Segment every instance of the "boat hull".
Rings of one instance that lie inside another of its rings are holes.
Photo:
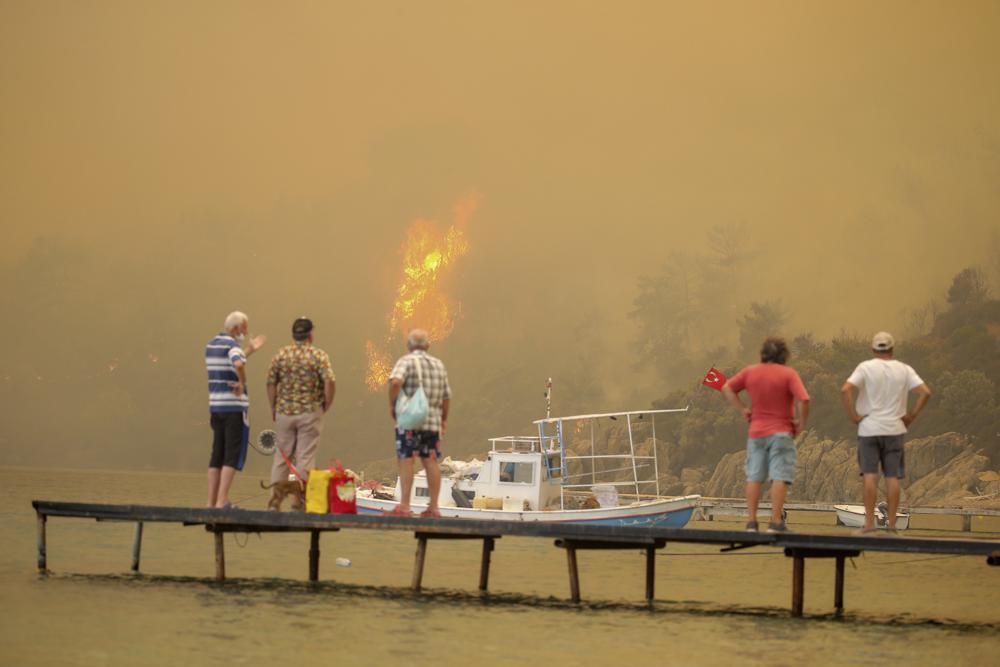
[[[592,525],[683,527],[691,518],[700,496],[685,496],[647,501],[619,507],[571,510],[533,511],[513,511],[451,507],[439,507],[441,516],[445,518],[459,518],[483,520],[559,523],[579,523]],[[399,506],[399,502],[365,497],[359,494],[357,501],[358,513],[373,514],[391,513]],[[417,514],[427,506],[414,504],[411,509]]]
[[[860,528],[864,526],[865,514],[865,510],[863,506],[859,505],[833,505],[837,513],[838,520],[842,525],[853,528]],[[896,530],[904,530],[908,528],[909,515],[903,513],[897,512],[896,517]],[[876,528],[882,529],[886,529],[888,525],[876,520]]]

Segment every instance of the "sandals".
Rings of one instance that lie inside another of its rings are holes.
[[[393,509],[384,512],[385,515],[390,516],[414,517],[413,512],[401,510],[402,509],[398,506]],[[441,518],[441,513],[437,510],[433,510],[427,509],[420,513],[418,517],[425,518]]]
[[[410,511],[404,511],[398,506],[393,509],[388,511],[383,511],[384,515],[391,516],[412,517],[413,513]]]

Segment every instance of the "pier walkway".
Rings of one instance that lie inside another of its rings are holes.
[[[1000,517],[1000,509],[976,507],[906,507],[899,510],[910,515],[927,515],[956,517],[960,519],[960,529],[964,532],[971,532],[973,517]],[[715,517],[745,517],[747,513],[747,505],[745,499],[737,498],[725,498],[703,497],[698,502],[697,516],[708,521],[713,521]],[[860,503],[823,503],[788,501],[783,505],[786,511],[818,512],[836,513],[835,505],[854,504]],[[770,515],[771,503],[762,499],[759,505],[758,511],[759,515]]]
[[[844,561],[867,551],[951,555],[982,556],[988,565],[1000,565],[1000,540],[968,537],[961,539],[885,536],[830,535],[801,533],[773,534],[737,531],[637,526],[600,526],[563,522],[483,521],[451,518],[429,519],[382,515],[316,514],[243,510],[96,504],[35,500],[32,504],[37,513],[38,527],[37,568],[47,573],[46,528],[49,517],[77,518],[136,523],[132,554],[132,570],[138,573],[144,523],[164,522],[203,527],[214,535],[217,581],[225,580],[224,534],[228,532],[260,533],[267,532],[310,532],[309,579],[319,580],[320,533],[345,529],[368,529],[412,531],[418,540],[411,588],[420,590],[429,539],[477,539],[483,541],[478,589],[487,591],[491,552],[500,537],[511,536],[554,539],[556,547],[566,550],[572,601],[581,599],[576,551],[590,549],[626,549],[646,552],[646,600],[652,603],[656,551],[671,542],[716,545],[722,552],[755,547],[781,548],[793,561],[791,610],[793,615],[802,616],[804,593],[804,571],[806,559],[826,558],[835,560],[835,609],[843,611]]]

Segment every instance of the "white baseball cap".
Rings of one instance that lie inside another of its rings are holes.
[[[882,331],[875,334],[872,341],[872,350],[883,352],[891,350],[894,348],[894,339],[890,333]]]

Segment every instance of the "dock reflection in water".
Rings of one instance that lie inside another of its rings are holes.
[[[258,664],[293,661],[297,665],[329,664],[333,661],[432,661],[436,664],[606,664],[633,661],[697,665],[781,664],[992,664],[1000,647],[999,572],[977,558],[868,553],[847,567],[847,613],[839,619],[828,614],[833,593],[832,564],[819,563],[806,569],[806,621],[790,618],[788,608],[790,561],[778,551],[717,553],[704,545],[668,545],[658,560],[655,608],[642,604],[644,581],[641,552],[582,552],[580,557],[586,600],[579,606],[567,601],[565,555],[545,540],[504,537],[494,553],[489,596],[475,594],[480,553],[479,543],[431,543],[423,593],[409,592],[415,541],[412,534],[357,530],[325,535],[322,544],[324,561],[344,556],[353,562],[350,568],[323,567],[319,584],[308,583],[308,534],[227,535],[227,583],[213,582],[212,536],[200,528],[149,524],[144,536],[142,575],[109,576],[107,572],[128,572],[133,525],[52,519],[49,525],[49,578],[34,571],[35,518],[29,500],[38,497],[87,502],[196,505],[204,493],[203,475],[0,470],[4,548],[0,561],[0,581],[7,607],[0,629],[0,663],[21,665]],[[257,496],[256,477],[239,476],[233,495],[249,508],[263,508],[267,498]],[[808,530],[841,531],[831,524]]]

